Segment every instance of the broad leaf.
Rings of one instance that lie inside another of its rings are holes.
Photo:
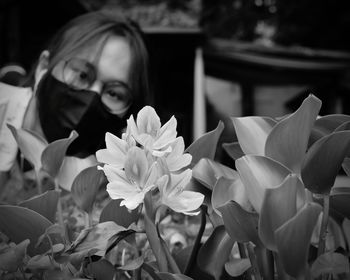
[[[256,246],[261,244],[258,234],[258,220],[259,218],[257,213],[249,212],[245,210],[236,202],[230,201],[217,209],[221,212],[225,227],[232,239],[238,242],[242,243],[252,241]]]
[[[118,267],[118,269],[123,270],[135,270],[141,267],[144,262],[145,256],[143,255],[140,256],[132,260],[127,261],[127,263],[122,266]]]
[[[249,202],[244,186],[239,177],[235,179],[229,179],[221,176],[217,182],[212,193],[211,203],[214,210],[217,214],[221,216],[221,213],[217,209],[225,204],[229,201],[232,200],[238,203],[242,208],[247,210],[251,210],[252,206]]]
[[[267,248],[273,251],[277,251],[277,247],[274,234],[275,230],[281,226],[290,219],[297,213],[297,198],[298,192],[305,195],[304,186],[297,176],[298,175],[293,174],[292,175],[288,175],[281,185],[276,188],[266,190],[261,210],[259,222],[259,235],[262,241]],[[305,203],[305,196],[302,202]]]
[[[350,119],[349,117],[349,121],[347,121],[338,126],[334,131],[335,132],[341,131],[345,131],[350,130]]]
[[[23,201],[19,203],[19,206],[28,208],[40,214],[46,218],[53,223],[55,223],[56,219],[56,214],[58,201],[60,194],[60,192],[55,190],[50,190],[44,193],[33,197],[27,200]]]
[[[350,197],[350,187],[335,187],[331,189],[330,198],[330,208],[334,210],[338,213],[347,218],[350,219],[350,203],[349,205]]]
[[[98,170],[96,166],[92,166],[87,168],[83,170],[78,174],[74,180],[72,185],[71,192],[73,198],[76,204],[83,210],[88,213],[91,213],[96,197],[102,182],[104,178],[104,174],[102,170]]]
[[[242,150],[246,155],[251,154],[260,155],[264,155],[264,151],[266,140],[269,134],[276,123],[272,118],[255,116],[250,117],[241,117],[237,118],[233,117],[231,118],[234,126],[238,141]]]
[[[32,210],[23,207],[8,205],[0,205],[0,230],[14,242],[19,243],[24,240],[29,239],[30,243],[28,247],[28,255],[33,256],[37,253],[42,252],[46,252],[49,248],[48,246],[44,246],[38,249],[38,250],[34,248],[37,240],[46,229],[53,224],[50,221],[38,213]]]
[[[266,140],[265,155],[283,164],[296,173],[300,173],[300,167],[306,151],[311,130],[321,107],[321,101],[313,95],[309,95],[309,97],[305,99],[297,111],[282,120],[275,125]]]
[[[64,159],[58,175],[57,178],[59,186],[67,191],[71,191],[71,188],[74,180],[79,173],[83,170],[89,167],[97,165],[96,157],[93,155],[90,156],[82,159],[80,158],[70,156],[66,156]]]
[[[333,133],[322,138],[312,145],[306,155],[302,164],[301,172],[301,176],[305,186],[307,188],[314,193],[324,194],[329,193],[334,184],[337,175],[341,167],[341,165],[349,150],[350,144],[350,131],[342,131]]]
[[[224,177],[230,179],[236,179],[239,177],[237,171],[228,167],[224,165],[207,158],[202,158],[193,168],[192,174],[193,178],[194,178],[208,188],[208,189],[213,190],[215,184],[220,177]]]
[[[234,160],[235,160],[241,157],[242,156],[244,156],[244,153],[241,148],[238,142],[234,142],[232,143],[223,143],[222,146],[223,148],[230,157]]]
[[[326,115],[319,118],[315,121],[310,138],[310,142],[309,145],[311,145],[318,140],[323,137],[335,131],[336,127],[337,128],[344,123],[350,121],[350,117],[349,115],[339,114],[333,114],[329,115]]]
[[[311,269],[311,273],[313,278],[317,278],[323,274],[329,274],[333,275],[334,279],[338,279],[338,274],[348,273],[350,272],[349,265],[348,257],[345,256],[341,254],[333,252],[328,252],[324,254],[323,254],[316,259],[312,265]]]
[[[0,250],[0,271],[16,272],[23,264],[24,258],[25,257],[27,248],[31,240],[27,239],[25,240],[24,240],[20,243],[12,247],[9,247],[3,250]]]
[[[347,244],[348,248],[350,245],[350,220],[347,218],[345,218],[342,223],[342,229],[344,233],[344,234]]]
[[[108,247],[109,239],[117,233],[125,230],[125,228],[117,225],[116,223],[110,221],[101,223],[89,228],[82,231],[77,238],[66,251],[66,253],[69,253],[74,260],[77,261],[81,260],[93,249],[95,254],[103,257]]]
[[[319,215],[323,209],[320,205],[313,203],[306,203],[304,207],[291,219],[275,231],[275,238],[279,255],[285,271],[290,275],[294,277],[303,277],[307,272],[307,261],[311,237]]]
[[[197,263],[200,268],[207,273],[213,276],[217,280],[221,277],[225,265],[231,252],[234,241],[227,233],[224,226],[219,226],[215,228],[210,236],[200,249],[198,255]]]
[[[26,266],[29,269],[33,271],[38,270],[52,270],[56,268],[59,269],[60,267],[59,263],[58,263],[49,255],[37,255],[31,258],[30,258]]]
[[[349,176],[350,178],[350,158],[348,157],[346,157],[343,162],[342,165],[343,170],[344,170],[348,177]]]
[[[247,258],[243,258],[245,259],[233,259],[226,263],[225,265],[225,269],[227,273],[231,276],[236,277],[242,275],[245,271],[251,267],[251,263],[249,259]]]
[[[156,275],[162,280],[191,280],[193,279],[185,275],[181,274],[174,274],[163,272],[156,272]]]
[[[10,129],[16,140],[19,148],[26,159],[33,164],[34,168],[38,173],[42,165],[41,160],[41,156],[44,150],[48,144],[47,141],[35,133],[25,129],[20,129],[22,128],[17,129],[8,123],[8,128]]]
[[[260,213],[261,206],[263,201],[264,193],[267,188],[274,188],[280,185],[283,181],[287,175],[291,173],[289,169],[277,162],[269,158],[262,156],[251,155],[247,155],[236,160],[236,167],[241,177],[241,179],[246,189],[250,202],[258,213]]]
[[[96,280],[113,280],[116,273],[116,269],[114,267],[110,262],[105,259],[101,259],[101,260],[94,262],[89,263],[84,271],[86,275]]]
[[[117,200],[111,200],[103,209],[100,215],[100,217],[99,222],[102,223],[108,221],[113,221],[117,224],[126,228],[130,226],[133,222],[134,223],[136,224],[139,218],[140,214],[140,209],[138,208],[132,211],[128,209],[124,206],[120,206],[121,199]]]
[[[68,138],[60,139],[50,143],[45,149],[42,154],[41,157],[42,167],[52,178],[56,178],[57,175],[60,169],[67,150],[69,146],[78,136],[78,134],[74,131],[73,130]]]
[[[192,159],[191,166],[193,167],[201,158],[205,158],[214,159],[219,138],[224,128],[224,125],[222,121],[220,121],[216,129],[209,132],[208,132],[192,143],[185,151],[186,152],[191,154],[192,155]]]

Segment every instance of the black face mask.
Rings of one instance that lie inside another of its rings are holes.
[[[126,117],[122,118],[110,113],[102,103],[100,97],[97,93],[87,90],[77,90],[56,79],[50,74],[46,74],[39,83],[37,92],[39,117],[44,134],[49,142],[68,137],[73,129],[78,132],[79,137],[72,142],[67,151],[67,155],[73,155],[79,157],[85,157],[94,153],[99,149],[104,147],[105,132],[110,132],[115,135],[120,136],[122,130],[126,125],[126,118],[130,112],[125,113]]]

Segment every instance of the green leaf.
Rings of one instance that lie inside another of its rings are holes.
[[[31,240],[27,239],[25,240],[24,240],[20,243],[15,245],[14,247],[10,247],[0,251],[0,271],[3,270],[3,271],[14,272],[18,270],[18,268],[22,266],[23,264],[24,256],[25,258],[27,248]]]
[[[96,166],[98,164],[94,155],[92,155],[85,158],[80,158],[68,156],[65,157],[59,172],[57,176],[57,180],[60,187],[70,192],[74,180],[79,173],[85,169],[92,166]]]
[[[329,115],[321,116],[315,121],[310,138],[310,142],[309,144],[310,146],[315,142],[321,138],[335,131],[336,127],[337,128],[344,123],[350,121],[350,117],[349,115],[339,114],[331,114]]]
[[[251,265],[249,258],[244,258],[242,259],[233,259],[226,263],[225,265],[225,269],[226,271],[230,276],[237,277],[241,275],[252,266]]]
[[[186,152],[191,154],[192,158],[191,167],[193,167],[200,159],[205,158],[214,159],[219,138],[224,128],[224,125],[222,121],[219,121],[218,125],[216,129],[206,133],[198,139],[191,144],[185,151]]]
[[[225,177],[229,179],[237,179],[238,175],[237,171],[215,161],[207,158],[203,158],[193,167],[192,174],[193,178],[194,178],[208,188],[208,189],[213,190],[215,184],[220,177]]]
[[[108,221],[113,221],[117,224],[126,228],[130,226],[133,222],[136,224],[139,218],[140,214],[140,208],[136,208],[135,210],[130,210],[128,209],[124,206],[120,206],[121,199],[117,199],[119,200],[111,200],[103,209],[101,213],[99,221],[100,223]]]
[[[350,178],[350,158],[348,157],[346,157],[343,162],[342,165],[343,170],[344,170],[348,177],[349,176]]]
[[[341,254],[333,252],[328,252],[324,254],[323,254],[316,259],[312,265],[311,270],[311,274],[313,278],[317,278],[323,274],[332,274],[335,280],[339,274],[348,273],[350,272],[349,266],[349,262],[347,257]]]
[[[19,206],[28,208],[40,214],[49,220],[50,222],[55,223],[56,219],[56,214],[58,201],[60,194],[60,192],[55,190],[49,190],[42,194],[33,197],[27,200],[23,201],[19,203]]]
[[[33,164],[35,171],[39,171],[42,165],[41,160],[41,156],[43,152],[48,144],[47,141],[35,133],[25,129],[20,129],[22,128],[16,129],[13,125],[7,124],[8,128],[10,129],[16,140],[19,148],[21,152],[26,159]]]
[[[69,146],[78,136],[77,132],[73,131],[72,131],[69,137],[67,138],[57,140],[52,142],[46,147],[41,156],[42,167],[52,178],[56,178],[57,175],[60,169],[67,150]]]
[[[52,270],[56,268],[60,268],[60,266],[51,256],[47,255],[37,255],[31,258],[30,258],[26,266],[28,268],[26,269],[35,270]]]
[[[217,209],[221,206],[232,200],[236,202],[240,205],[247,210],[251,210],[252,208],[245,190],[245,188],[239,177],[235,179],[229,179],[221,176],[217,182],[214,187],[212,194],[211,202],[214,210],[217,214],[221,216],[221,213]]]
[[[227,233],[224,226],[221,225],[215,228],[210,236],[200,249],[198,255],[197,261],[198,265],[202,270],[211,275],[217,280],[220,279],[223,272],[224,266],[227,261],[235,241],[231,239],[231,238]]]
[[[146,256],[142,255],[132,260],[126,261],[128,262],[124,265],[117,268],[119,269],[122,270],[135,270],[139,268],[143,265],[145,257]]]
[[[341,131],[345,131],[350,130],[350,119],[349,117],[349,121],[347,121],[338,126],[334,131],[335,132]]]
[[[296,174],[292,174],[287,176],[283,183],[279,187],[272,189],[266,189],[259,220],[259,235],[262,241],[267,248],[273,251],[277,251],[277,247],[274,234],[275,230],[281,226],[290,219],[297,213],[297,203],[298,193],[299,193],[302,206],[305,203],[305,191],[302,183]],[[303,193],[304,197],[302,197]]]
[[[232,143],[223,143],[222,146],[223,148],[230,157],[234,160],[235,160],[241,157],[242,156],[244,156],[244,153],[241,148],[238,142],[234,142]]]
[[[261,206],[263,201],[264,193],[267,188],[274,188],[280,185],[284,180],[287,175],[291,173],[289,169],[282,165],[278,162],[271,159],[267,157],[256,155],[246,155],[236,160],[236,167],[240,175],[242,181],[246,189],[250,202],[258,213],[260,213]]]
[[[349,205],[350,197],[350,186],[348,187],[336,187],[332,188],[330,195],[330,208],[334,210],[338,213],[347,218],[350,219],[350,203]]]
[[[311,130],[321,107],[321,101],[313,95],[309,95],[303,102],[297,111],[282,120],[275,125],[266,140],[265,155],[281,163],[296,173],[300,173],[301,164],[306,151]]]
[[[232,239],[238,242],[242,243],[252,241],[256,246],[261,244],[258,234],[258,221],[259,217],[257,213],[249,212],[243,209],[238,203],[234,201],[230,201],[217,209],[221,212],[225,227]]]
[[[174,274],[163,272],[156,272],[157,276],[159,276],[160,279],[165,280],[190,280],[193,279],[185,275],[181,274]]]
[[[275,231],[275,238],[279,255],[285,271],[293,277],[303,277],[307,272],[307,261],[311,237],[313,231],[318,219],[318,217],[322,210],[321,205],[310,202],[305,204],[303,208],[291,219]]]
[[[346,218],[345,218],[342,223],[342,227],[348,248],[349,248],[350,244],[350,220]]]
[[[113,280],[116,273],[116,269],[114,267],[110,262],[105,259],[101,259],[101,260],[94,262],[90,262],[87,266],[85,271],[84,269],[85,274],[92,278],[96,280]]]
[[[301,176],[305,186],[307,188],[313,193],[324,194],[329,193],[334,184],[342,163],[349,150],[350,140],[350,131],[343,131],[339,132],[335,132],[322,138],[311,146],[306,155],[302,164],[301,172]]]
[[[92,249],[95,255],[103,256],[108,248],[109,239],[119,232],[127,230],[123,227],[122,227],[111,221],[107,221],[109,222],[100,223],[92,227],[85,229],[81,232],[77,238],[66,251],[70,256],[74,262],[80,262]]]
[[[260,155],[264,155],[264,151],[266,140],[269,134],[276,123],[276,121],[271,118],[267,117],[251,116],[253,117],[237,117],[239,118],[231,117],[240,146],[245,155],[251,154]]]
[[[72,185],[71,192],[73,198],[76,204],[83,210],[88,213],[91,213],[97,194],[102,183],[104,178],[104,174],[102,170],[98,170],[97,166],[93,166],[85,169],[80,172],[75,178]]]
[[[38,213],[30,209],[18,206],[6,205],[0,205],[0,230],[14,242],[19,243],[24,240],[29,239],[30,243],[28,247],[28,253],[31,257],[40,252],[45,252],[50,248],[46,245],[36,250],[34,247],[38,239],[52,223],[47,219]]]

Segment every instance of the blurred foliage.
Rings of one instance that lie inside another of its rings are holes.
[[[203,0],[201,24],[208,35],[228,39],[233,39],[251,41],[267,38],[275,43],[286,46],[297,45],[314,48],[327,49],[350,50],[350,44],[346,37],[350,26],[350,20],[349,16],[350,8],[350,2],[345,0],[334,1],[328,0],[321,1],[311,0],[286,1],[280,0],[221,0],[215,1]]]

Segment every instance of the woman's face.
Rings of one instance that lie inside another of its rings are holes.
[[[102,48],[102,50],[99,55],[98,46],[102,46],[100,41],[96,46],[87,48],[81,51],[67,61],[63,60],[58,63],[52,70],[52,75],[57,79],[77,89],[85,89],[93,91],[101,95],[102,102],[110,112],[121,116],[127,109],[132,101],[131,98],[131,91],[129,83],[129,79],[131,64],[131,51],[130,46],[125,38],[118,36],[109,36]]]

